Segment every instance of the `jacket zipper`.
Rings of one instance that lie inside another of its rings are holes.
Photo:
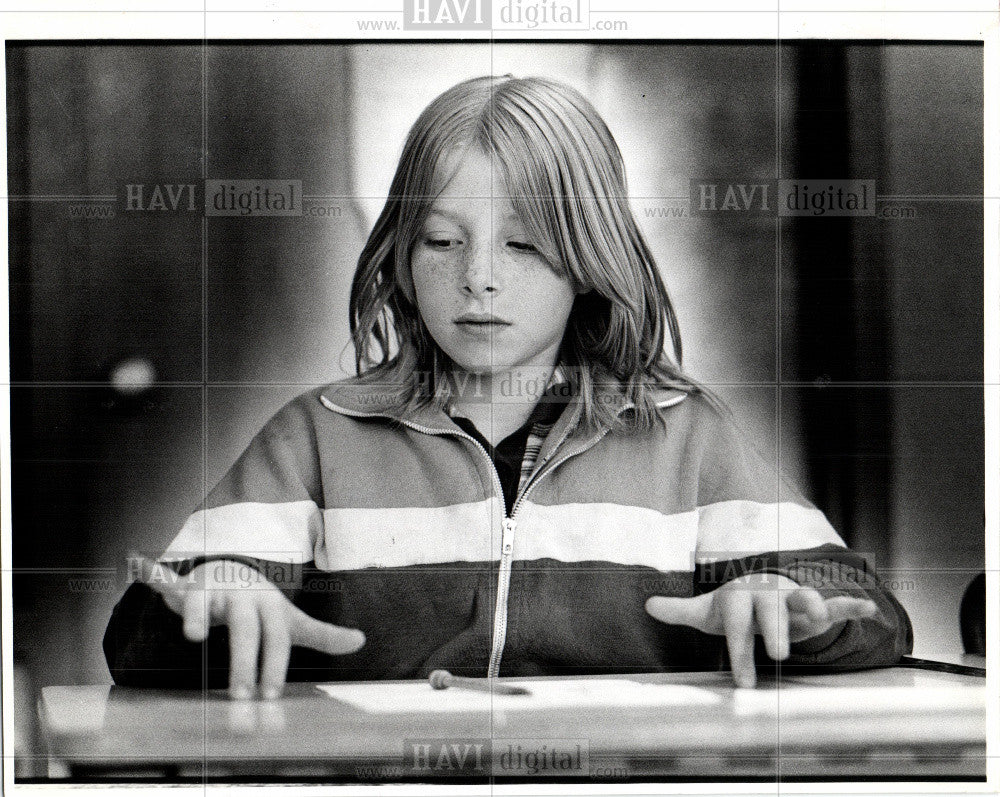
[[[584,448],[577,452],[555,460],[551,466],[545,468],[545,461],[512,504],[510,515],[502,511],[501,530],[501,544],[490,658],[486,678],[497,678],[506,638],[508,605],[514,537],[516,530],[516,513],[521,503],[540,481],[565,461],[593,447],[608,433],[606,428]],[[445,430],[428,427],[403,419],[393,418],[403,425],[422,433],[434,436],[452,436],[470,440],[488,461],[498,497],[503,498],[502,484],[496,468],[482,444],[470,435],[460,430]],[[350,416],[359,417],[373,417],[373,414],[352,412],[338,406],[336,410]],[[572,431],[568,428],[552,450],[557,451]],[[619,414],[630,406],[626,405],[619,410]]]
[[[511,574],[514,535],[516,528],[516,521],[514,516],[520,496],[512,506],[512,510],[509,516],[502,510],[501,530],[501,547],[498,572],[490,657],[487,670],[487,678],[496,678],[506,637],[508,599]],[[503,489],[499,474],[486,449],[473,437],[462,431],[446,430],[437,430],[400,419],[402,424],[422,433],[445,436],[452,435],[471,441],[489,463],[490,470],[499,501],[503,501]],[[527,487],[522,495],[527,492]]]
[[[505,644],[508,614],[509,590],[512,571],[512,562],[513,542],[516,529],[515,515],[522,501],[540,479],[543,472],[539,469],[534,479],[529,480],[524,489],[515,499],[509,516],[504,518],[503,527],[500,565],[498,573],[497,596],[494,617],[494,624],[491,651],[487,672],[487,678],[498,678],[500,662]],[[552,450],[557,450],[568,436],[571,430],[567,429]]]
[[[506,637],[509,591],[511,577],[513,542],[516,526],[513,511],[509,517],[505,517],[502,524],[501,553],[499,565],[491,650],[487,671],[487,678],[495,678],[498,674],[500,660]]]

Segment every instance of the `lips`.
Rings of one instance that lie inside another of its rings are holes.
[[[485,313],[466,313],[454,319],[454,323],[469,328],[496,328],[510,326],[511,322],[493,314]]]

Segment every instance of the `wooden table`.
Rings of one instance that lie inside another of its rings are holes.
[[[153,778],[186,781],[394,782],[412,780],[569,780],[640,782],[645,780],[738,779],[982,779],[985,775],[985,678],[965,674],[899,667],[854,673],[789,676],[763,680],[756,690],[734,690],[729,673],[611,676],[647,682],[688,684],[710,690],[722,699],[714,706],[675,708],[550,708],[542,710],[399,713],[372,714],[332,698],[312,684],[290,684],[279,701],[230,701],[223,692],[177,692],[101,686],[46,687],[38,702],[50,778],[121,781]],[[545,772],[498,766],[500,755],[512,752],[519,739],[528,747],[578,753],[579,766]],[[829,687],[836,687],[843,700],[831,701]],[[878,695],[892,693],[892,706]]]

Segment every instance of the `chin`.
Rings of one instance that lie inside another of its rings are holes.
[[[485,377],[505,372],[515,365],[503,359],[498,359],[496,355],[500,353],[496,348],[486,347],[485,349],[471,352],[467,350],[454,354],[445,350],[450,360],[463,372],[478,376]]]
[[[459,361],[455,361],[458,366],[463,372],[477,376],[483,377],[492,376],[506,372],[513,366],[498,363],[482,364],[463,363]]]

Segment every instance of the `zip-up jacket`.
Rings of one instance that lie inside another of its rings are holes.
[[[484,448],[435,405],[402,415],[384,407],[384,390],[348,380],[304,393],[287,404],[266,424],[160,557],[181,578],[200,562],[227,569],[234,581],[268,577],[305,613],[329,623],[363,630],[367,643],[354,654],[335,657],[302,648],[293,648],[288,680],[421,678],[438,668],[469,676],[623,673],[711,669],[726,667],[725,640],[684,626],[663,624],[648,615],[643,605],[651,595],[691,597],[750,572],[779,574],[829,595],[868,597],[879,606],[876,616],[838,624],[822,635],[792,645],[786,665],[846,669],[893,664],[913,647],[910,620],[863,557],[849,550],[822,513],[789,485],[704,396],[666,389],[657,397],[663,423],[639,434],[584,430],[578,402],[570,402],[550,431],[508,517],[496,471]],[[177,617],[150,586],[136,582],[116,606],[103,643],[113,680],[126,685],[219,688],[228,683],[228,629],[215,626],[204,644],[188,642]],[[597,394],[621,413],[632,411],[617,390]],[[758,664],[767,661],[758,644]]]

